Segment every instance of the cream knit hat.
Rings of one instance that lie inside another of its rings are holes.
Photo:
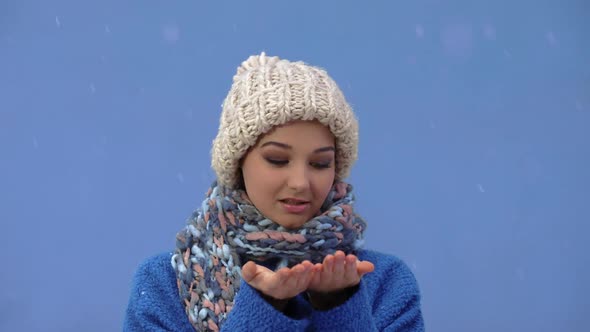
[[[256,144],[259,136],[268,132],[275,126],[282,125],[294,120],[316,120],[329,128],[336,140],[336,180],[342,180],[348,176],[351,167],[357,157],[358,133],[358,125],[355,115],[337,85],[324,70],[301,62],[292,62],[274,57],[267,57],[263,52],[261,55],[251,56],[238,68],[230,90],[223,103],[218,134],[212,144],[212,167],[215,171],[220,184],[234,188],[239,184],[239,164],[248,149]]]

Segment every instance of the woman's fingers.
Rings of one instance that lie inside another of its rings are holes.
[[[309,286],[312,287],[315,285],[318,285],[321,281],[322,274],[323,272],[323,264],[321,263],[316,263],[313,267],[313,271],[314,271],[313,275],[309,283]]]
[[[374,264],[368,261],[358,261],[357,259],[357,270],[359,274],[359,276],[361,276],[367,273],[373,272],[374,270]]]
[[[305,261],[307,262],[300,264],[302,266],[302,270],[299,274],[297,279],[296,288],[298,290],[298,294],[306,290],[308,286],[311,279],[313,278],[314,274],[313,265],[309,262]]]
[[[256,264],[251,261],[245,264],[242,268],[242,276],[245,281],[253,287],[266,295],[276,299],[286,299],[294,297],[308,288],[309,283],[314,276],[316,270],[314,265],[308,261],[298,264],[291,268],[284,267],[275,272],[265,267]]]
[[[334,263],[333,272],[336,277],[343,278],[345,277],[345,256],[344,252],[340,251],[337,251],[334,256]]]
[[[330,274],[333,272],[334,262],[334,256],[332,255],[327,255],[324,260],[322,273],[325,274]]]
[[[242,268],[242,277],[248,284],[254,277],[256,269],[256,265],[253,261],[248,261]]]
[[[331,255],[327,255],[322,264],[316,264],[314,267],[317,271],[309,283],[309,290],[320,292],[329,292],[341,290],[358,284],[364,274],[374,271],[374,266],[371,262],[365,261],[359,261],[357,257],[353,254],[345,255],[343,251],[338,251]]]
[[[346,256],[345,261],[345,275],[351,277],[355,276],[358,274],[357,267],[357,261],[358,261],[355,255],[350,254]]]
[[[285,280],[284,289],[288,290],[292,297],[306,290],[308,286],[310,281],[313,277],[314,273],[314,266],[309,261],[305,261],[291,268],[289,278]]]
[[[351,254],[345,255],[343,251],[338,251],[332,255],[327,255],[322,263],[313,264],[308,261],[305,261],[290,268],[283,268],[275,272],[263,266],[258,265],[251,261],[246,263],[242,268],[242,275],[245,281],[255,288],[267,295],[276,299],[284,299],[291,298],[308,289],[323,292],[329,292],[338,290],[353,286],[359,283],[362,276],[373,271],[375,266],[370,262],[366,261],[359,261],[357,257]]]
[[[248,261],[242,268],[242,276],[246,282],[251,283],[252,281],[259,282],[268,275],[268,273],[272,271],[265,267],[258,265],[251,261]]]

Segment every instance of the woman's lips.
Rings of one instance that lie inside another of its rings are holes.
[[[309,202],[305,202],[297,203],[296,201],[290,200],[282,200],[280,201],[284,209],[289,213],[296,214],[300,214],[304,212],[308,208],[310,204]]]

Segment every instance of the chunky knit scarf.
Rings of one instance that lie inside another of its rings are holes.
[[[250,260],[265,264],[270,263],[275,271],[285,266],[291,267],[305,260],[309,260],[313,263],[321,262],[325,256],[339,250],[349,253],[356,253],[363,244],[363,233],[367,225],[359,216],[353,213],[354,198],[351,186],[343,182],[335,183],[318,214],[299,229],[289,230],[266,218],[255,208],[244,191],[226,188],[214,182],[200,208],[194,212],[184,228],[177,235],[176,250],[171,260],[172,265],[176,272],[179,293],[190,321],[196,331],[218,331],[226,319],[234,304],[234,299],[239,289],[241,277],[241,266]]]

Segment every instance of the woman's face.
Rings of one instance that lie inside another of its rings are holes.
[[[251,148],[242,161],[242,173],[246,191],[251,201],[264,216],[286,228],[295,229],[300,227],[316,215],[327,196],[333,184],[335,176],[335,142],[334,137],[328,128],[316,121],[294,121],[282,126],[277,127],[259,139],[256,145]]]

